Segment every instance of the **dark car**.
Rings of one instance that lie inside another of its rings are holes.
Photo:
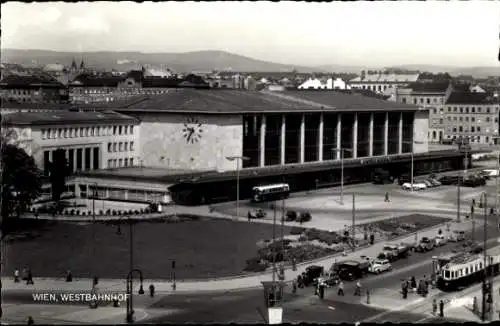
[[[324,271],[324,267],[316,265],[312,265],[307,267],[305,273],[306,273],[305,278],[303,281],[306,286],[314,283],[315,279],[321,277]]]
[[[461,182],[461,177],[456,175],[454,176],[442,176],[437,180],[443,185],[457,185],[460,179]]]
[[[296,221],[299,215],[296,211],[287,211],[286,214],[286,221]]]
[[[308,212],[304,212],[300,213],[300,214],[298,218],[298,222],[306,222],[311,221],[312,217],[310,213]]]
[[[332,266],[332,270],[337,273],[340,279],[347,281],[352,281],[361,278],[368,273],[368,269],[370,264],[368,261],[363,261],[350,260],[337,263]]]

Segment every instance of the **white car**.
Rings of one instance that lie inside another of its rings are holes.
[[[435,239],[435,245],[438,246],[444,246],[448,241],[447,237],[441,234],[441,235],[436,236]]]
[[[390,264],[389,260],[385,259],[377,259],[370,265],[368,270],[372,273],[377,274],[384,272],[389,271],[392,269],[392,265]]]
[[[413,186],[413,190],[416,191],[425,190],[427,187],[425,183],[414,183]],[[405,190],[411,190],[412,188],[412,187],[411,183],[405,183],[402,185],[402,189]]]
[[[454,230],[448,237],[448,241],[453,242],[459,242],[465,240],[465,232],[463,231]]]

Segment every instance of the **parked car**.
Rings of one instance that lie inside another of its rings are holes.
[[[441,182],[440,183],[437,179],[431,178],[429,178],[428,181],[432,183],[434,186],[435,187],[441,186],[442,185]]]
[[[383,272],[390,271],[392,268],[392,266],[388,259],[377,259],[369,266],[368,270],[371,274],[372,273],[378,274]]]
[[[433,250],[435,246],[434,243],[434,241],[432,241],[427,237],[423,237],[420,241],[418,247],[416,248],[418,252],[427,252]]]
[[[248,218],[253,219],[263,218],[266,217],[267,214],[262,209],[258,209],[256,210],[248,211]]]
[[[310,213],[308,212],[304,212],[300,213],[300,214],[298,218],[298,222],[306,222],[311,221],[312,217]]]
[[[295,211],[287,211],[286,214],[286,221],[296,221],[299,214]]]
[[[456,175],[454,176],[442,176],[437,180],[443,185],[456,185],[458,182],[460,178],[460,177]]]
[[[425,184],[427,188],[431,188],[435,187],[433,183],[428,180],[423,180],[421,183]]]
[[[411,190],[412,188],[412,187],[411,183],[405,182],[407,183],[403,183],[401,186],[402,189],[405,190]]]
[[[439,247],[440,246],[444,246],[447,242],[448,241],[447,237],[441,234],[441,235],[436,236],[434,240],[435,240],[435,245]]]
[[[448,237],[448,241],[454,242],[458,242],[466,240],[465,239],[465,233],[466,232],[462,231],[455,230],[449,234]]]
[[[306,273],[304,281],[304,284],[307,286],[314,283],[316,279],[322,276],[324,272],[324,266],[312,265],[307,267],[305,273]]]
[[[421,182],[416,182],[418,183],[414,183],[413,188],[414,186],[414,190],[421,191],[419,190],[424,190],[428,187],[427,186],[425,183]]]

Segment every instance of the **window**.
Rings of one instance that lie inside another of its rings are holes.
[[[490,117],[486,117],[486,122],[490,122]]]
[[[437,110],[435,107],[433,110],[434,115],[435,114],[437,114]]]
[[[124,145],[124,151],[128,151],[128,142],[125,142]]]
[[[443,122],[443,119],[439,119],[439,124],[443,124],[444,120]]]
[[[132,142],[134,141],[130,142],[130,151],[134,151],[134,142]]]
[[[113,135],[116,135],[117,131],[117,126],[113,126]]]
[[[444,270],[444,278],[449,279],[450,277],[450,271],[446,270],[445,272]]]
[[[132,124],[130,127],[130,134],[132,135],[134,132],[134,127]]]
[[[457,112],[457,107],[454,107],[453,110],[453,112]]]
[[[117,143],[113,143],[113,152],[116,152],[117,150]]]
[[[41,129],[41,137],[42,139],[46,139],[47,134],[45,133],[47,132],[46,129]]]
[[[478,113],[481,113],[482,112],[482,108],[480,107],[478,107],[477,110]]]
[[[457,117],[455,117],[457,116],[453,117],[453,121],[457,121]]]
[[[467,106],[465,109],[466,114],[467,113],[469,113],[469,109]]]
[[[110,153],[112,149],[112,143],[108,142],[108,153]]]
[[[465,121],[469,121],[469,117],[465,117]]]
[[[465,275],[469,274],[469,268],[467,268],[469,267],[465,268]]]
[[[122,167],[122,159],[119,159],[118,162],[118,166],[121,167]]]
[[[415,97],[413,100],[413,104],[417,104],[417,100]]]
[[[62,134],[63,132],[62,128],[59,128],[58,131],[57,138],[62,138]]]
[[[475,128],[473,125],[471,128],[471,132],[475,132]]]
[[[112,160],[110,159],[108,159],[107,167],[110,168],[112,167]]]
[[[451,117],[449,115],[447,118],[448,121],[451,121]]]
[[[471,117],[471,121],[474,122],[475,122],[475,117]]]
[[[131,158],[129,160],[130,165],[133,166],[134,164],[134,160],[135,159]]]
[[[490,107],[486,108],[486,112],[489,113],[490,113],[490,108],[488,108]]]
[[[118,127],[119,133],[118,131],[119,135],[122,135],[122,126],[120,126]]]
[[[455,127],[453,127],[453,133],[456,133],[457,132],[457,128]]]
[[[460,107],[460,113],[463,113],[463,109],[464,108]]]
[[[88,137],[90,133],[90,128],[88,127],[86,128],[85,129],[85,137]]]
[[[406,98],[402,98],[402,103],[406,104]]]
[[[475,108],[473,107],[471,107],[471,113],[475,113]]]
[[[451,112],[452,108],[451,110],[451,107],[448,107],[448,112]]]
[[[481,127],[479,126],[477,126],[477,132],[481,132]]]
[[[424,103],[424,99],[422,98],[420,98],[420,103],[423,104]]]
[[[128,160],[126,157],[124,160],[124,166],[127,167],[128,165]]]
[[[459,132],[463,132],[463,126],[459,126]]]
[[[435,98],[433,98],[433,103],[437,103],[437,99]]]
[[[431,103],[430,98],[427,98],[426,100],[427,104],[430,104]]]
[[[461,117],[459,117],[459,121],[463,121],[463,118]]]
[[[123,143],[121,142],[119,142],[119,152],[122,152],[123,150]]]

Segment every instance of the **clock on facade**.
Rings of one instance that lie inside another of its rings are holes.
[[[197,118],[193,117],[188,117],[186,122],[184,123],[183,134],[184,138],[185,138],[187,143],[191,143],[192,144],[201,140],[203,132],[202,125]]]

